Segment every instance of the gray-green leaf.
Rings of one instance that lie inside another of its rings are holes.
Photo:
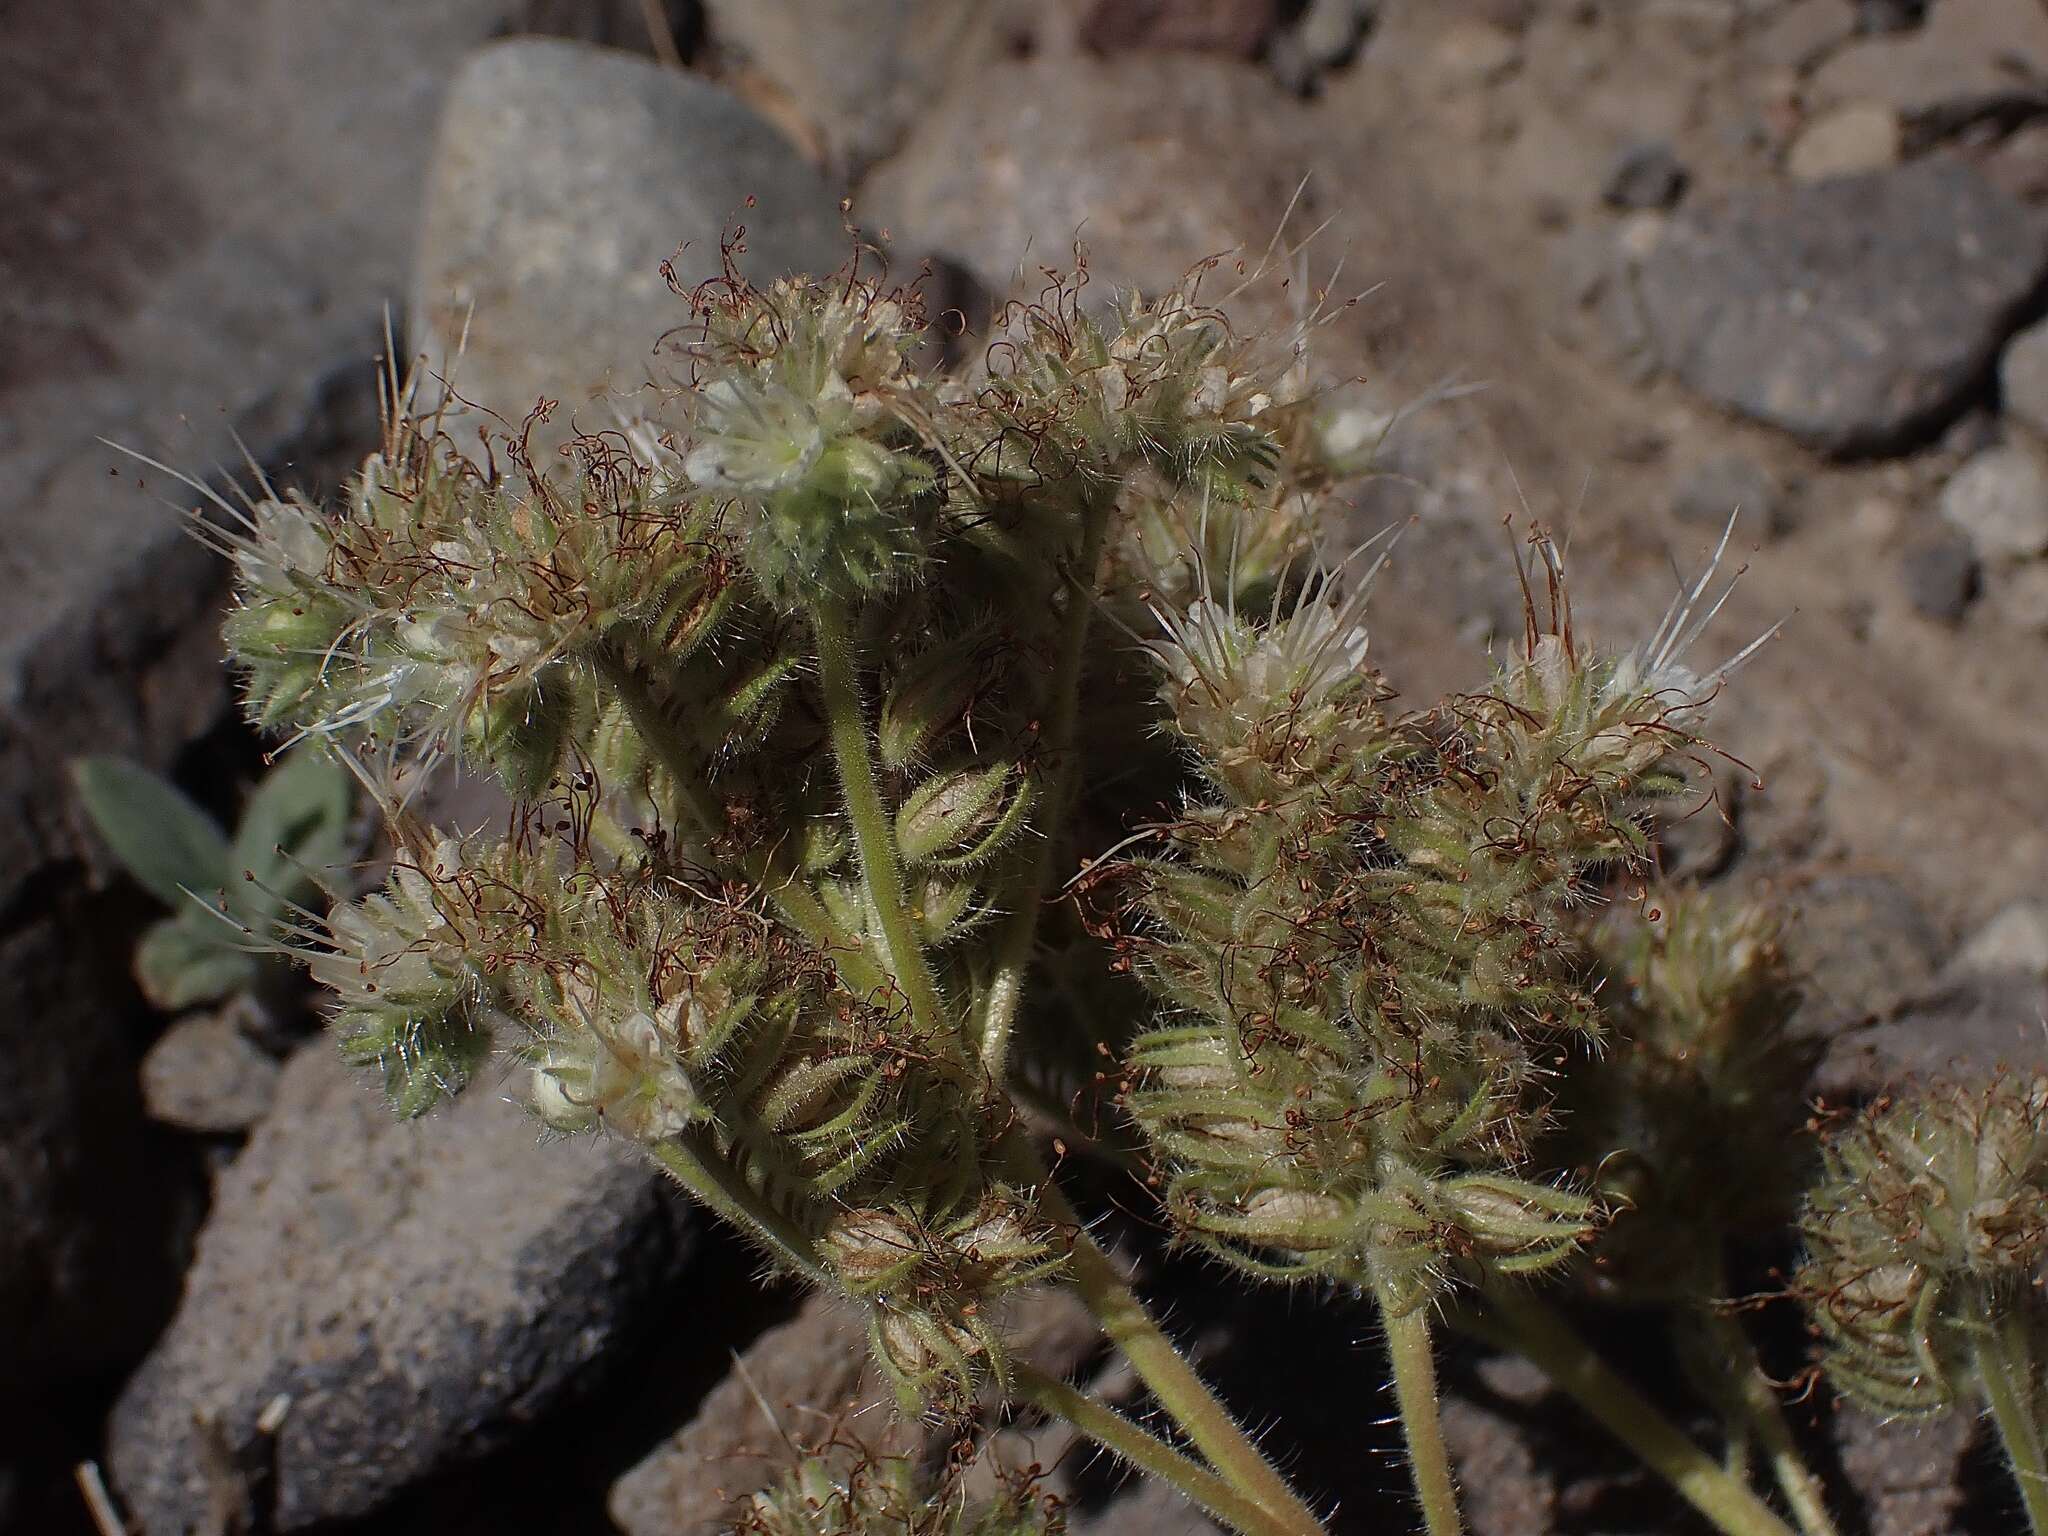
[[[189,908],[178,916],[161,920],[145,931],[134,956],[134,973],[144,995],[152,1005],[167,1012],[221,999],[252,985],[257,969],[256,957],[237,948],[235,932],[216,916]]]
[[[229,846],[217,824],[176,787],[132,761],[110,756],[93,756],[72,760],[71,771],[75,789],[94,826],[115,857],[142,886],[175,911],[188,905],[185,889],[208,895],[229,884],[231,865]]]
[[[260,932],[267,930],[284,898],[301,899],[311,883],[308,873],[339,863],[345,853],[352,784],[348,769],[322,751],[301,749],[284,757],[253,790],[234,838],[235,877],[229,887],[230,909]],[[245,869],[256,877],[254,882],[241,878]]]

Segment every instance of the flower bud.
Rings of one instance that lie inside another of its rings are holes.
[[[946,867],[969,866],[987,861],[1023,825],[1031,801],[1030,784],[1012,764],[1000,762],[941,770],[928,777],[907,796],[895,819],[898,844],[905,863],[912,867],[930,863]]]

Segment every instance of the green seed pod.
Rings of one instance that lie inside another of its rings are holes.
[[[884,766],[896,770],[908,765],[961,720],[972,703],[981,684],[984,662],[979,650],[985,638],[981,631],[924,650],[899,671],[883,697],[877,734],[878,754]]]
[[[906,798],[896,817],[896,834],[903,859],[911,868],[932,863],[944,868],[970,867],[987,861],[1023,826],[1032,800],[1031,783],[1012,763],[998,763],[940,770],[923,781]]]

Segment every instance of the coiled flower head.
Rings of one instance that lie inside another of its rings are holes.
[[[1388,737],[1379,706],[1387,692],[1366,661],[1368,638],[1363,616],[1373,571],[1339,592],[1335,573],[1321,570],[1309,579],[1288,610],[1256,623],[1241,616],[1233,602],[1201,595],[1179,610],[1156,603],[1152,610],[1164,635],[1151,644],[1165,679],[1162,691],[1174,731],[1195,749],[1198,761],[1234,799],[1249,803],[1280,796],[1345,772],[1364,772],[1374,746]]]
[[[1639,901],[1611,909],[1590,928],[1589,939],[1605,983],[1600,997],[1611,1029],[1605,1048],[1576,1062],[1565,1072],[1558,1139],[1563,1160],[1618,1207],[1594,1249],[1596,1283],[1634,1298],[1699,1302],[1718,1295],[1726,1240],[1782,1222],[1789,1216],[1788,1166],[1795,1157],[1812,1052],[1786,1030],[1799,997],[1780,943],[1779,916],[1763,903],[1715,892],[1654,887]]]
[[[387,1097],[401,1116],[413,1117],[462,1090],[488,1057],[503,1019],[501,983],[489,964],[490,934],[497,911],[518,899],[514,887],[501,883],[497,872],[475,868],[459,845],[446,839],[421,859],[401,853],[382,891],[332,907],[321,932],[308,930],[301,956],[312,975],[337,1000],[331,1023],[351,1064],[380,1068]]]
[[[918,449],[914,424],[929,421],[933,405],[905,362],[923,326],[913,304],[853,274],[842,280],[785,279],[761,291],[731,277],[699,290],[695,301],[705,329],[696,350],[701,379],[686,400],[692,445],[682,462],[683,474],[706,492],[733,497],[746,510],[751,529],[750,560],[755,576],[771,599],[793,607],[821,599],[848,603],[900,582],[922,557],[915,503],[935,487],[936,475]]]
[[[1839,1128],[1825,1143],[1825,1174],[1809,1195],[1801,1224],[1808,1252],[1794,1283],[1820,1336],[1823,1368],[1836,1388],[1883,1413],[1933,1412],[1949,1406],[1974,1378],[1977,1336],[1999,1319],[2017,1317],[2043,1338],[2042,1264],[2048,1253],[2048,1077],[2000,1074],[1984,1087],[1944,1083],[1905,1099],[1882,1103]]]

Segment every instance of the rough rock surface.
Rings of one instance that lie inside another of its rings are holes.
[[[186,1016],[173,1022],[143,1057],[141,1076],[144,1103],[152,1119],[183,1129],[212,1135],[245,1131],[268,1113],[280,1071],[277,1062],[242,1031],[229,1009],[217,1009]]]
[[[183,1536],[224,1508],[249,1510],[261,1529],[283,1533],[370,1515],[441,1466],[502,1447],[614,1362],[689,1249],[680,1203],[649,1164],[599,1142],[542,1145],[532,1121],[488,1080],[439,1112],[412,1123],[394,1119],[369,1081],[343,1068],[329,1042],[313,1041],[285,1067],[273,1113],[222,1179],[176,1319],[117,1403],[110,1429],[111,1467],[126,1504],[148,1536]]]
[[[2006,348],[2000,366],[2000,387],[2005,413],[2039,435],[2048,438],[2048,321],[2041,321],[2014,336]]]
[[[2017,445],[1986,448],[1964,463],[1942,489],[1939,505],[1942,516],[1968,535],[1979,556],[1988,561],[2028,560],[2048,552],[2048,471],[2031,451]]]
[[[2019,90],[2048,74],[2048,15],[2032,0],[1940,0],[1928,7],[1924,23],[1912,29],[1862,38],[1845,46],[1815,73],[1813,89],[1822,98],[1881,101],[1913,116],[1963,112]]]
[[[920,124],[899,155],[875,174],[862,199],[867,218],[906,241],[957,260],[1000,295],[1018,286],[1036,296],[1039,266],[1070,267],[1075,239],[1085,242],[1100,290],[1124,283],[1157,291],[1202,257],[1246,247],[1255,255],[1273,234],[1302,174],[1297,136],[1306,130],[1301,104],[1275,97],[1271,81],[1252,66],[1208,56],[1133,53],[1107,60],[1050,57],[1003,63],[984,71],[974,92],[951,97]]]
[[[1835,1438],[1844,1471],[1864,1494],[1868,1536],[1932,1536],[1954,1530],[1961,1503],[1958,1470],[1977,1428],[1969,1414],[1959,1412],[1928,1420],[1882,1420],[1846,1404],[1834,1418]]]
[[[459,395],[517,428],[543,397],[563,405],[535,442],[611,424],[591,398],[607,391],[629,392],[671,373],[672,359],[656,355],[665,334],[688,327],[690,311],[663,274],[664,261],[684,291],[721,272],[721,236],[745,229],[743,268],[757,282],[797,270],[832,271],[853,249],[827,186],[753,110],[725,88],[624,52],[563,40],[522,38],[497,43],[474,54],[452,84],[429,175],[413,289],[412,326],[432,369],[452,379]]]
[[[1721,453],[1694,460],[1683,467],[1675,479],[1672,492],[1672,511],[1681,520],[1704,524],[1718,531],[1734,515],[1739,533],[1751,539],[1783,530],[1785,489],[1766,467],[1742,453]]]
[[[1964,975],[1935,989],[1893,1016],[1832,1039],[1813,1077],[1813,1090],[1833,1098],[1868,1095],[1940,1077],[1980,1077],[2001,1066],[2048,1071],[2048,1041],[2039,1022],[2048,1015],[2048,983],[2018,971],[1996,974]]]
[[[352,445],[346,401],[369,402],[381,311],[400,296],[418,184],[417,151],[458,54],[507,20],[511,0],[461,0],[372,11],[359,0],[208,0],[175,8],[80,0],[36,9],[32,39],[0,107],[0,188],[11,211],[0,234],[0,577],[9,598],[0,625],[0,1060],[0,1276],[0,1419],[59,1368],[72,1378],[139,1354],[167,1301],[176,1201],[162,1186],[174,1166],[143,1128],[127,1014],[136,1004],[112,915],[79,891],[88,845],[65,810],[63,762],[84,743],[162,766],[227,707],[216,630],[221,573],[160,500],[189,505],[188,494],[103,446],[106,437],[203,475],[243,462],[235,438],[272,469]]]
[[[1819,877],[1793,894],[1797,910],[1786,945],[1806,994],[1796,1025],[1802,1034],[1824,1038],[1890,1015],[1932,982],[1942,954],[1940,934],[1907,886],[1879,874],[1847,874]]]
[[[1944,529],[1916,541],[1905,551],[1902,563],[1903,584],[1914,608],[1924,616],[1947,624],[1959,621],[1977,592],[1980,572],[1975,549],[1968,537],[1955,529]]]
[[[1985,382],[2000,345],[2048,274],[2048,224],[1959,161],[1933,158],[1889,172],[1789,187],[1749,189],[1680,212],[1638,270],[1642,309],[1662,363],[1693,389],[1736,413],[1779,427],[1817,449],[1842,456],[1880,450],[1938,428]]]
[[[913,120],[955,81],[970,77],[1014,35],[1029,36],[1034,7],[1011,0],[704,0],[711,38],[728,60],[756,76],[818,138],[830,163],[850,176],[892,149]]]

